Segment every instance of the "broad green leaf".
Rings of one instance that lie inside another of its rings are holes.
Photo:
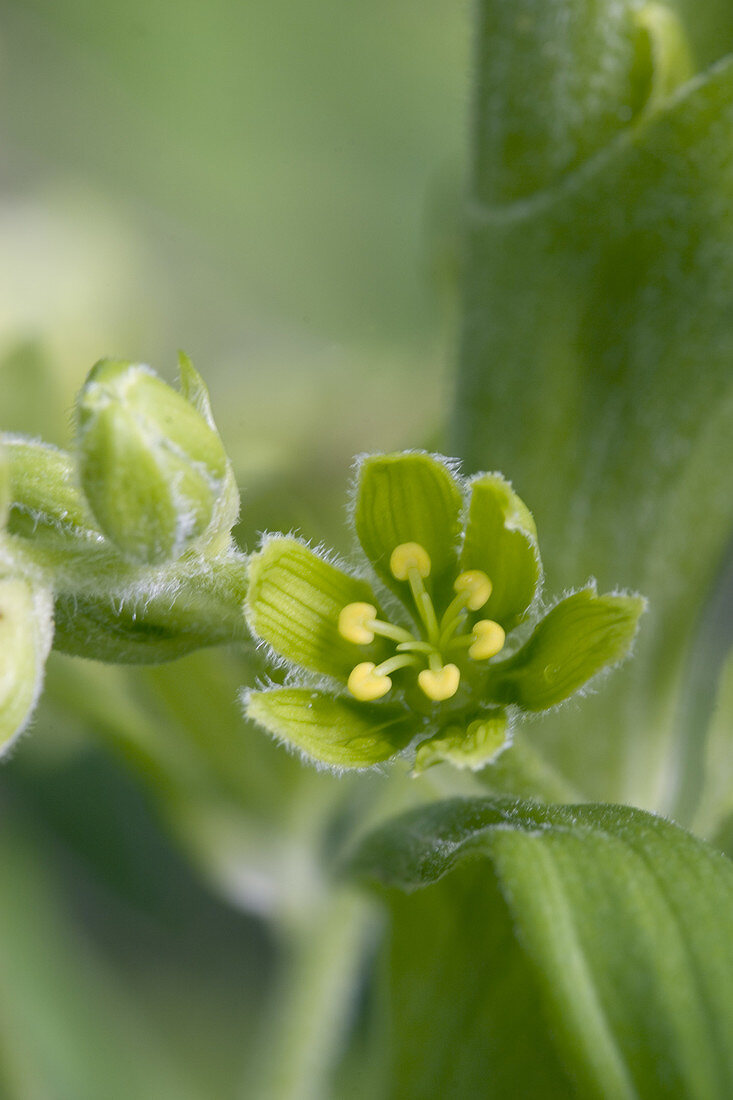
[[[421,453],[368,456],[360,465],[357,480],[354,520],[359,541],[380,579],[401,597],[409,590],[406,583],[395,579],[390,570],[390,556],[399,544],[416,543],[425,549],[430,557],[431,571],[425,585],[442,595],[446,572],[455,572],[463,500],[459,486],[444,463],[430,455]]]
[[[476,174],[482,200],[501,203],[548,187],[602,148],[638,117],[655,86],[655,62],[665,70],[665,86],[675,87],[690,75],[686,50],[680,48],[681,31],[673,13],[663,4],[606,3],[596,0],[552,0],[538,5],[534,0],[485,0],[480,7],[479,28],[477,150]]]
[[[530,802],[467,799],[433,804],[388,823],[362,843],[351,870],[386,886],[394,920],[391,979],[395,1096],[484,1095],[485,1082],[493,1081],[491,1096],[578,1096],[588,1100],[655,1100],[680,1097],[726,1100],[733,1090],[733,867],[723,856],[667,821],[628,807],[583,805],[541,807]],[[406,898],[393,890],[422,892]],[[510,917],[517,939],[507,931]]]
[[[505,479],[495,474],[486,474],[473,478],[465,537],[461,558],[461,569],[481,569],[492,581],[492,594],[481,612],[482,616],[499,622],[509,632],[521,619],[538,593],[542,577],[536,529],[530,512]]]
[[[0,579],[0,756],[8,749],[24,729],[31,717],[42,687],[45,666],[53,636],[53,605],[51,593],[45,589],[32,586],[23,579],[6,577]]]
[[[617,663],[627,656],[637,630],[639,618],[646,606],[642,597],[609,594],[598,596],[593,588],[586,588],[562,600],[539,622],[530,638],[514,656],[505,662],[492,666],[489,675],[492,695],[506,703],[513,703],[528,711],[546,710],[568,698],[602,670]]]
[[[695,0],[668,0],[664,7],[677,14],[680,26],[684,31],[693,57],[701,70],[720,59],[733,50],[733,11],[727,0],[708,0],[702,5]]]
[[[644,81],[642,110],[647,111],[656,107],[694,73],[693,62],[685,28],[674,12],[669,0],[648,0],[632,11],[637,30],[635,46],[637,61],[637,72]]]
[[[594,575],[605,590],[623,584],[647,595],[651,611],[632,666],[581,713],[550,724],[544,741],[554,761],[593,797],[622,799],[653,806],[677,807],[686,774],[699,771],[673,762],[698,756],[704,739],[695,721],[675,724],[701,607],[711,596],[733,529],[730,471],[733,460],[733,310],[733,165],[727,151],[733,141],[733,64],[727,58],[610,135],[586,109],[617,60],[631,42],[630,5],[583,5],[601,28],[597,35],[544,42],[527,38],[513,4],[482,0],[482,20],[501,20],[493,35],[482,37],[483,67],[476,113],[477,157],[469,213],[464,334],[455,447],[473,468],[504,468],[533,503],[550,591],[576,585],[579,577]],[[554,135],[586,118],[579,163],[559,165],[548,142],[543,188],[516,201],[499,201],[494,181],[515,171],[495,141],[495,110],[509,111],[502,126],[509,132],[514,91]],[[674,6],[702,62],[732,46],[730,9],[684,3]],[[559,0],[543,7],[558,14],[558,26],[575,5]],[[506,60],[527,46],[524,66],[510,71]],[[614,731],[600,742],[584,736],[586,726]],[[557,87],[569,90],[560,117],[553,107]],[[504,81],[507,85],[499,108],[487,93]]]
[[[305,688],[278,688],[267,691],[252,691],[245,695],[246,716],[257,722],[270,733],[315,761],[339,768],[365,768],[393,756],[408,744],[416,731],[414,718],[400,708],[386,705],[373,705]]]
[[[271,645],[278,654],[308,669],[344,680],[359,661],[374,660],[373,654],[383,653],[381,645],[358,646],[345,640],[338,632],[339,615],[345,606],[356,601],[376,605],[372,590],[366,582],[353,578],[324,560],[303,544],[292,538],[275,537],[268,540],[263,549],[250,559],[248,595],[246,609],[249,626],[255,635]]]
[[[729,653],[721,671],[720,682],[710,707],[710,727],[707,732],[701,788],[698,792],[698,804],[694,824],[695,831],[717,843],[726,843],[726,850],[731,854],[729,842],[733,820],[733,653]]]

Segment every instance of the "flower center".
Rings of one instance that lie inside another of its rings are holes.
[[[339,615],[338,630],[344,639],[358,645],[369,645],[377,635],[395,642],[395,655],[377,665],[372,662],[360,662],[353,669],[348,680],[349,692],[358,700],[369,701],[384,697],[392,687],[391,673],[411,666],[417,670],[417,683],[427,698],[435,702],[445,701],[456,694],[460,681],[460,669],[446,658],[454,650],[467,649],[468,658],[478,661],[488,660],[502,650],[506,633],[497,622],[483,618],[474,623],[470,633],[457,633],[465,625],[467,613],[480,610],[491,596],[492,584],[487,575],[478,569],[461,572],[454,582],[454,597],[439,619],[431,597],[424,584],[431,571],[430,555],[420,544],[411,542],[398,545],[390,557],[390,570],[395,579],[408,582],[421,630],[418,635],[400,626],[378,619],[376,606],[367,603],[357,602],[346,605]]]

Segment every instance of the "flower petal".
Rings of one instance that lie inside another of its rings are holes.
[[[304,688],[279,688],[270,690],[250,692],[245,698],[246,714],[272,734],[298,749],[317,761],[340,768],[366,768],[393,756],[408,744],[415,732],[415,721],[401,708],[367,704]]]
[[[466,727],[453,726],[420,743],[416,752],[413,774],[418,775],[432,765],[447,762],[457,768],[478,771],[493,760],[508,745],[507,716],[504,710],[496,708],[478,717]]]
[[[400,544],[417,543],[427,551],[431,564],[431,573],[425,584],[435,593],[444,590],[448,574],[454,574],[457,566],[457,549],[463,500],[460,486],[444,463],[425,452],[370,456],[363,461],[358,471],[355,515],[356,531],[363,549],[381,580],[396,593],[403,597],[408,582],[396,580],[389,568],[392,551]]]
[[[370,585],[348,575],[324,560],[295,538],[273,537],[250,559],[249,586],[245,609],[249,627],[256,636],[270,644],[277,653],[303,667],[345,681],[355,664],[364,660],[379,660],[386,652],[383,644],[378,641],[369,646],[357,646],[345,640],[338,631],[339,616],[345,605],[354,602],[376,603]]]
[[[499,622],[507,632],[517,625],[533,601],[541,585],[542,571],[534,521],[526,506],[507,481],[497,474],[481,474],[470,482],[471,493],[465,539],[461,557],[461,569],[466,570],[480,569],[489,576],[493,592],[481,611],[482,616]]]
[[[506,704],[513,703],[528,711],[546,710],[568,698],[600,671],[619,662],[627,656],[636,632],[639,618],[647,605],[643,597],[608,594],[597,596],[593,588],[586,588],[562,600],[541,620],[524,646],[509,660],[491,667],[487,688],[492,697]]]

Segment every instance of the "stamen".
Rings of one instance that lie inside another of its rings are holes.
[[[470,611],[476,611],[483,607],[490,597],[493,586],[488,576],[482,570],[469,570],[459,574],[454,583],[454,590],[459,594],[467,596],[466,605]]]
[[[430,575],[431,568],[431,561],[427,552],[419,543],[409,542],[397,546],[392,552],[390,559],[390,570],[395,579],[402,581],[409,580],[409,571],[415,568],[422,579]]]
[[[465,594],[459,594],[451,603],[446,610],[441,620],[440,629],[439,644],[442,648],[451,637],[460,623],[465,613],[466,599]]]
[[[378,620],[374,620],[370,625],[375,634],[389,638],[397,642],[409,642],[413,639],[413,635],[407,630],[396,625]]]
[[[397,580],[409,582],[417,611],[425,626],[430,640],[436,645],[439,637],[439,629],[436,614],[430,597],[422,581],[431,573],[431,560],[426,550],[419,543],[409,542],[397,546],[392,552],[390,559],[390,571]]]
[[[437,644],[439,639],[440,631],[434,607],[430,596],[423,585],[422,577],[418,573],[417,569],[411,568],[408,575],[414,601],[419,614],[426,628],[431,643]]]
[[[355,666],[350,675],[347,682],[348,689],[355,698],[360,701],[372,701],[381,697],[388,693],[392,685],[392,681],[388,675],[379,674],[373,662],[364,662]]]
[[[393,624],[376,619],[376,608],[372,605],[365,603],[355,602],[344,607],[339,615],[338,628],[340,634],[346,640],[358,645],[363,645],[371,643],[376,635],[387,637],[395,641],[402,642],[411,640],[412,636],[409,631]]]
[[[418,684],[426,696],[433,701],[440,702],[448,699],[456,694],[460,680],[460,672],[456,665],[448,664],[439,669],[423,669],[418,675]]]
[[[419,640],[404,641],[396,647],[399,652],[409,652],[411,651],[424,653],[429,655],[435,652],[435,648],[430,642]]]
[[[370,644],[374,639],[374,632],[372,625],[377,613],[375,606],[363,602],[355,602],[345,606],[340,613],[338,623],[338,631],[344,639],[358,645]]]
[[[401,668],[409,666],[417,666],[419,663],[417,657],[406,655],[397,655],[384,661],[377,666],[374,671],[375,675],[382,675],[387,676]]]
[[[487,575],[479,570],[472,570],[461,573],[454,582],[454,588],[457,594],[447,608],[441,620],[439,646],[444,647],[460,623],[466,609],[473,611],[479,610],[488,600],[492,590],[492,584]]]
[[[469,649],[469,657],[475,660],[486,660],[496,655],[504,646],[506,637],[504,629],[496,621],[486,619],[475,622],[473,629],[473,643]]]

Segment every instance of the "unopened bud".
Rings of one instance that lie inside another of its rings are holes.
[[[100,361],[89,375],[78,401],[78,442],[81,485],[100,528],[129,561],[152,564],[175,560],[196,540],[227,536],[238,511],[236,485],[223,445],[211,419],[204,385],[188,360],[181,359],[183,393],[176,392],[146,366],[111,360]]]
[[[14,546],[26,562],[55,569],[82,560],[90,561],[104,551],[105,541],[78,486],[76,466],[73,456],[54,447],[21,436],[5,435],[0,439],[0,496],[1,500],[3,478],[7,477],[7,498],[4,524]]]
[[[25,727],[31,715],[41,689],[45,664],[52,638],[52,597],[45,589],[35,589],[23,579],[7,577],[0,579],[0,756]]]

